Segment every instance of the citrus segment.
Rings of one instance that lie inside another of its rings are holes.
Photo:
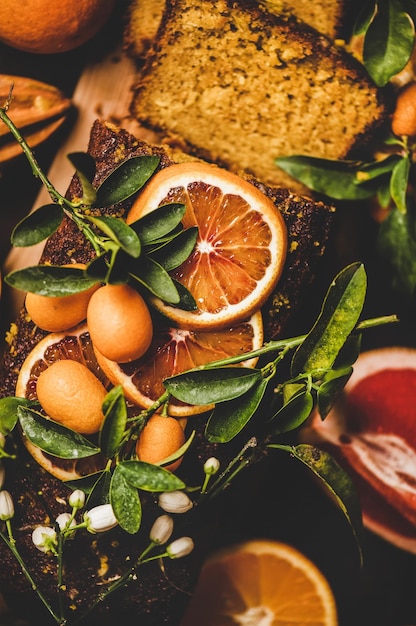
[[[184,227],[198,226],[198,238],[194,251],[186,261],[170,274],[191,292],[199,310],[191,312],[167,305],[157,298],[154,303],[164,314],[183,327],[190,329],[223,327],[248,318],[255,310],[259,309],[273,290],[281,274],[286,256],[287,240],[286,228],[282,216],[272,201],[249,182],[215,166],[201,163],[183,163],[164,168],[152,178],[131,208],[127,220],[131,224],[164,203],[177,202],[187,205],[183,223]]]
[[[197,587],[181,626],[231,626],[235,625],[278,626],[297,625],[308,626],[336,626],[337,620],[336,603],[331,589],[326,579],[316,566],[301,553],[289,545],[269,540],[253,540],[221,551],[207,560],[202,569]]]
[[[15,391],[16,396],[23,397],[33,400],[37,400],[37,381],[42,372],[60,360],[71,359],[85,365],[107,387],[109,382],[98,365],[86,325],[82,324],[74,329],[69,333],[51,333],[39,341],[26,358],[20,370]],[[25,445],[37,462],[45,469],[62,480],[76,479],[83,475],[92,473],[105,466],[105,459],[99,455],[83,459],[67,460],[55,457],[40,450],[24,438]]]
[[[263,327],[261,313],[257,312],[248,321],[239,323],[229,328],[209,331],[193,331],[169,327],[156,329],[151,347],[142,358],[127,364],[121,364],[111,361],[96,351],[97,360],[104,373],[114,385],[121,384],[126,397],[135,404],[147,409],[166,392],[162,380],[198,366],[232,356],[246,353],[254,349],[260,348],[263,342]],[[172,398],[168,411],[172,416],[185,416],[203,412],[210,408],[206,406],[190,406]],[[242,363],[248,367],[254,367],[257,359],[250,359]]]
[[[303,433],[303,439],[329,447],[331,451],[354,477],[361,497],[364,524],[375,533],[404,549],[416,553],[416,419],[416,350],[399,347],[394,347],[362,352],[355,365],[353,374],[345,388],[343,396],[323,422],[318,415],[314,415],[309,426]]]

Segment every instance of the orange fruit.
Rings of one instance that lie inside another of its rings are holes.
[[[303,439],[327,448],[354,479],[360,495],[365,526],[385,539],[405,550],[416,554],[416,350],[402,347],[389,347],[361,353],[354,367],[354,371],[345,388],[344,394],[323,422],[316,413],[302,435]]]
[[[261,347],[263,342],[263,329],[261,313],[257,312],[248,321],[239,323],[226,329],[206,331],[193,331],[169,327],[159,327],[155,332],[151,346],[142,358],[125,365],[107,359],[96,350],[97,361],[105,374],[114,385],[121,384],[126,397],[135,404],[148,409],[165,391],[163,384],[164,379],[201,365],[234,355],[242,354]],[[169,402],[168,413],[173,416],[186,416],[203,412],[210,408],[206,406],[190,406],[173,399]],[[258,359],[250,359],[242,363],[248,367],[254,367]]]
[[[313,562],[291,546],[271,540],[253,540],[221,551],[209,558],[204,565],[194,594],[181,626],[230,626],[234,624],[255,624],[259,626],[284,626],[293,625],[336,626],[338,622],[335,600],[331,589],[326,579]]]
[[[150,346],[153,332],[153,324],[149,310],[142,296],[134,289],[127,285],[113,285],[107,284],[99,289],[92,295],[88,304],[87,317],[87,324],[94,347],[108,359],[123,363],[132,361],[142,356]]]
[[[82,322],[86,317],[88,304],[92,294],[100,287],[97,285],[78,293],[62,297],[50,297],[28,292],[25,299],[25,306],[28,313],[34,324],[45,331],[54,332],[58,332],[72,328]],[[85,268],[85,265],[79,264],[73,264],[68,267]]]
[[[83,364],[70,359],[56,361],[39,375],[36,388],[38,400],[48,416],[66,427],[83,434],[92,434],[98,432],[104,420],[102,405],[106,393],[106,389],[96,376]]]
[[[407,85],[399,92],[396,103],[395,110],[392,117],[392,130],[395,135],[400,136],[416,136],[416,82],[412,82]]]
[[[106,23],[115,5],[115,0],[63,0],[57,2],[49,0],[27,0],[18,4],[13,0],[2,0],[2,8],[0,14],[0,40],[8,45],[21,50],[34,53],[51,54],[64,52],[74,49],[92,38]]]
[[[204,163],[193,162],[173,165],[162,169],[151,179],[132,206],[127,218],[129,225],[164,203],[178,202],[186,204],[186,212],[183,221],[185,227],[198,225],[199,235],[194,251],[186,261],[170,274],[191,292],[198,306],[198,312],[184,311],[154,298],[154,304],[161,312],[181,326],[188,329],[209,329],[230,326],[236,322],[249,318],[252,313],[258,310],[272,292],[281,274],[286,256],[287,240],[286,228],[282,216],[272,201],[252,184],[216,166]]]
[[[156,464],[159,464],[177,451],[185,443],[185,436],[183,428],[179,421],[172,417],[154,414],[149,420],[140,435],[136,445],[136,453],[140,461]],[[178,468],[181,462],[182,458],[181,458],[163,467],[173,472]]]
[[[37,400],[37,381],[42,372],[55,363],[63,359],[71,359],[82,364],[90,369],[93,374],[99,378],[105,387],[109,386],[109,382],[104,375],[97,363],[89,334],[86,325],[84,324],[73,329],[68,333],[51,333],[38,342],[28,355],[23,363],[18,376],[15,393],[19,397],[25,397],[33,400]],[[40,465],[49,472],[62,480],[68,480],[92,473],[105,466],[105,459],[99,455],[81,459],[66,460],[55,457],[44,452],[32,444],[24,436],[23,441],[31,454]]]

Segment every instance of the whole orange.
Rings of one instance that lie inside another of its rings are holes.
[[[50,54],[59,53],[71,50],[81,45],[90,39],[101,29],[108,19],[115,4],[115,0],[27,0],[18,3],[14,0],[2,0],[0,14],[0,40],[8,45],[18,49],[33,53]]]
[[[185,436],[183,429],[179,421],[175,418],[154,414],[149,420],[141,433],[136,445],[136,453],[140,461],[156,464],[172,455],[184,444]],[[182,458],[178,459],[164,468],[173,471],[180,465]]]
[[[52,419],[73,430],[83,434],[92,434],[99,431],[104,419],[104,415],[102,411],[102,403],[106,394],[106,389],[97,377],[82,363],[69,359],[63,359],[55,362],[41,373],[37,381],[36,390],[38,401],[46,412]]]
[[[146,303],[140,294],[134,289],[126,284],[118,285],[108,284],[99,288],[90,298],[87,311],[87,324],[92,342],[95,349],[109,360],[121,363],[130,362],[139,358],[146,352],[150,345],[153,334],[153,328],[152,319]]]
[[[400,136],[416,136],[416,82],[412,82],[407,85],[399,92],[396,103],[396,107],[392,119],[392,130],[395,135]]]

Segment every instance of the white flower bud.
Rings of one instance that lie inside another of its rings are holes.
[[[70,513],[64,512],[66,513],[62,513],[56,518],[56,522],[61,530],[63,530],[67,528],[69,523],[69,528],[76,526],[76,521],[72,517]]]
[[[14,515],[14,506],[12,497],[10,493],[5,490],[0,490],[0,520],[5,521],[10,520]]]
[[[171,559],[181,558],[189,554],[194,548],[194,543],[191,537],[182,537],[177,539],[167,546],[166,552]]]
[[[218,459],[215,457],[209,457],[204,464],[203,468],[206,475],[213,475],[217,473],[220,467],[220,463]]]
[[[55,546],[58,544],[56,532],[53,528],[44,526],[38,526],[33,530],[32,535],[32,540],[37,549],[42,552],[46,553],[50,551],[54,551]]]
[[[68,500],[70,506],[76,509],[80,509],[84,506],[85,502],[85,494],[82,490],[78,489],[77,489],[73,491]]]
[[[186,493],[182,491],[173,491],[169,492],[165,492],[160,494],[158,502],[160,507],[167,512],[172,513],[185,513],[193,507],[193,503]]]
[[[104,504],[95,507],[84,513],[84,520],[87,525],[87,530],[92,533],[104,532],[116,526],[118,523],[111,504]]]
[[[173,531],[174,523],[172,518],[168,515],[160,515],[155,521],[150,531],[150,539],[153,543],[158,544],[165,544],[169,539]]]
[[[0,489],[2,489],[4,485],[5,479],[5,469],[3,463],[2,464],[0,460]]]

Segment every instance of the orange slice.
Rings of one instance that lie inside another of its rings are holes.
[[[183,221],[184,227],[198,226],[199,234],[194,251],[184,264],[170,273],[192,293],[199,310],[190,312],[167,305],[158,299],[154,299],[155,306],[167,316],[181,326],[190,329],[207,329],[225,327],[250,317],[252,313],[261,307],[273,290],[282,272],[287,248],[287,235],[284,220],[273,202],[252,184],[216,166],[203,163],[194,162],[172,165],[158,172],[149,182],[131,208],[127,220],[129,224],[164,204],[172,202],[185,203],[186,211]]]
[[[16,386],[16,396],[34,400],[37,398],[36,391],[37,380],[42,371],[57,361],[64,359],[72,359],[85,365],[108,387],[110,383],[98,365],[86,325],[82,324],[70,331],[48,334],[35,346],[26,358],[20,370]],[[105,459],[100,455],[96,455],[82,459],[68,460],[55,457],[44,452],[23,437],[24,442],[28,450],[39,464],[50,473],[62,480],[75,479],[94,472],[105,466]]]
[[[135,404],[148,409],[164,392],[163,380],[169,377],[198,366],[231,356],[245,353],[261,347],[263,342],[263,328],[261,312],[256,312],[249,320],[224,329],[206,331],[200,330],[194,331],[169,327],[157,329],[151,347],[142,358],[127,364],[120,364],[107,359],[96,351],[97,360],[104,373],[114,385],[121,384],[126,397]],[[190,406],[172,398],[168,408],[169,415],[183,417],[204,412],[212,407],[202,406]],[[254,367],[258,359],[251,359],[241,363],[247,367]]]
[[[331,588],[323,575],[313,563],[301,553],[289,545],[268,540],[253,540],[222,551],[211,557],[203,566],[196,590],[183,620],[180,626],[230,626],[234,625],[279,626],[297,625],[308,626],[336,626],[338,622],[336,604]]]
[[[324,447],[330,451],[353,477],[360,496],[365,527],[404,550],[416,554],[416,349],[394,346],[362,352],[354,365],[354,371],[346,386],[342,395],[323,422],[316,412],[302,432],[302,439]]]

